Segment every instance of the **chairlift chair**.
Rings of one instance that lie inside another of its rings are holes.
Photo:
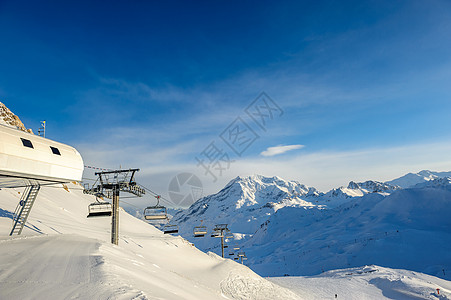
[[[219,231],[213,231],[211,235],[211,237],[215,238],[220,237],[221,237],[221,232]]]
[[[101,202],[97,200],[89,205],[88,208],[88,213],[87,217],[96,217],[107,216],[111,216],[112,212],[112,207],[111,203],[107,202]]]
[[[240,250],[240,247],[236,245],[233,247],[233,250],[237,251]]]
[[[178,233],[178,226],[176,225],[172,225],[168,224],[164,226],[163,230],[164,234],[169,234]]]
[[[159,205],[159,202],[160,196],[154,196],[157,200],[157,204],[154,206],[150,206],[145,208],[143,214],[145,219],[148,220],[154,221],[155,220],[164,220],[168,218],[167,215],[167,211],[166,207]]]
[[[207,234],[207,230],[206,226],[196,226],[193,231],[194,237],[203,237]]]
[[[238,260],[239,258],[238,257],[234,257],[234,260]]]
[[[231,256],[235,255],[234,252],[229,252],[229,256]]]
[[[143,214],[145,219],[148,220],[163,220],[167,219],[167,211],[166,207],[162,206],[149,206],[151,207],[146,207]]]

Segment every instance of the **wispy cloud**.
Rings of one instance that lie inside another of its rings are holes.
[[[304,146],[305,145],[301,145],[297,144],[299,145],[281,145],[273,147],[269,147],[264,151],[260,153],[263,156],[273,156],[282,154],[292,150],[299,149],[303,148]]]

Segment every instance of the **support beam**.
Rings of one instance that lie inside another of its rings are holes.
[[[221,246],[222,254],[222,258],[224,258],[224,235],[222,231],[221,234]]]
[[[113,196],[112,203],[113,201],[112,218],[111,242],[114,243],[112,244],[118,245],[118,241],[119,223],[119,195],[120,191],[118,186],[117,186],[113,188]]]
[[[11,237],[13,234],[20,235],[26,223],[34,203],[37,197],[40,187],[39,183],[29,180],[30,185],[26,187],[24,192],[19,203],[16,208],[13,218],[13,225],[10,234]]]

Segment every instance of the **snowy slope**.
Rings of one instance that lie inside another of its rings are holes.
[[[133,217],[121,210],[120,215],[120,237],[119,246],[110,244],[110,218],[86,218],[88,204],[94,201],[93,197],[82,193],[80,184],[69,184],[67,190],[60,185],[51,187],[42,187],[22,236],[12,238],[8,236],[11,225],[11,216],[20,197],[21,190],[7,189],[0,189],[0,299],[63,299],[70,298],[93,299],[254,299],[299,299],[295,294],[260,277],[246,267],[229,260],[225,260],[212,253],[206,254],[198,250],[183,238],[165,235],[154,227]]]
[[[407,188],[415,186],[417,184],[427,182],[438,178],[451,177],[451,172],[436,172],[427,170],[423,170],[417,173],[409,173],[399,178],[389,181],[386,182],[386,183],[399,186],[403,188]]]
[[[323,210],[315,208],[287,208],[279,211],[270,218],[252,238],[246,241],[245,247],[248,258],[247,263],[258,273],[266,276],[295,275],[312,275],[333,269],[361,266],[367,264],[376,264],[389,267],[408,269],[450,279],[451,271],[445,275],[442,270],[451,270],[451,196],[451,184],[437,186],[431,186],[396,191],[387,197],[372,193],[333,209]]]
[[[335,293],[338,299],[356,300],[369,299],[451,299],[451,282],[421,273],[397,269],[391,269],[373,265],[363,267],[344,269],[326,272],[318,276],[302,277],[283,277],[271,278],[271,281],[291,289],[299,294],[304,300],[315,299],[335,299]]]

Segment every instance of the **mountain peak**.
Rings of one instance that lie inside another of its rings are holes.
[[[368,193],[381,192],[391,192],[395,190],[400,189],[400,187],[386,183],[381,182],[372,180],[368,180],[368,181],[357,183],[353,181],[349,183],[347,188],[357,190],[357,189],[364,190],[364,192]]]
[[[226,186],[217,193],[200,199],[193,204],[188,210],[179,212],[174,217],[174,223],[182,222],[189,225],[188,229],[194,226],[204,219],[204,225],[209,226],[221,223],[233,224],[242,228],[240,234],[253,234],[259,227],[263,223],[273,214],[278,210],[284,207],[291,206],[298,206],[311,207],[316,205],[309,201],[309,197],[315,198],[318,193],[315,188],[310,188],[295,181],[287,181],[277,176],[270,177],[266,177],[262,175],[251,175],[247,176],[239,176],[230,181]]]
[[[409,173],[405,175],[390,181],[385,182],[392,185],[397,185],[403,188],[408,188],[413,187],[418,184],[430,181],[438,178],[451,177],[451,172],[439,172],[427,170],[423,170],[417,173]]]

